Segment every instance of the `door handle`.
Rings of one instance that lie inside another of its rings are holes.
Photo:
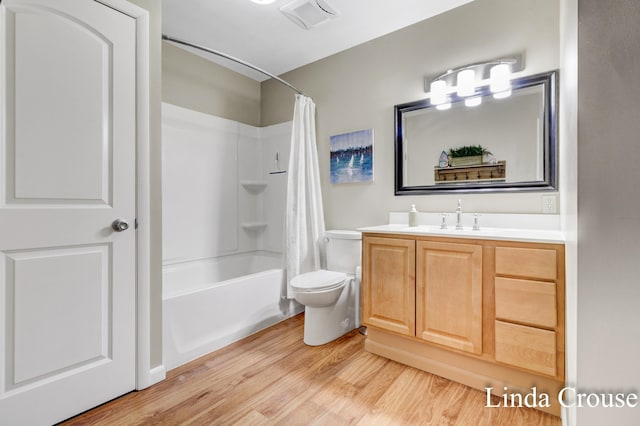
[[[124,220],[120,219],[117,219],[112,222],[111,226],[113,230],[117,232],[121,232],[126,230],[129,228],[129,224]]]

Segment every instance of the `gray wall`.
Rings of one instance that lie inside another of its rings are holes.
[[[617,392],[640,392],[640,286],[637,262],[640,252],[640,170],[640,85],[637,80],[640,70],[640,2],[636,0],[578,0],[578,126],[577,165],[578,235],[577,386],[584,390],[605,390]],[[620,408],[578,409],[577,425],[638,425],[640,417],[640,407],[624,409]]]
[[[260,83],[189,52],[170,43],[162,42],[162,101],[201,112],[255,126],[260,126]]]
[[[464,211],[540,213],[542,209],[541,195],[537,193],[518,194],[444,195],[394,197],[394,154],[393,105],[425,98],[423,79],[454,67],[526,51],[526,75],[559,68],[559,3],[555,0],[520,1],[504,0],[477,0],[472,3],[287,73],[283,77],[312,97],[317,105],[317,135],[326,225],[330,228],[352,228],[386,223],[388,210],[405,211],[414,203],[420,211],[454,211],[457,198],[462,198]],[[369,128],[375,128],[374,157],[374,182],[366,184],[331,185],[329,181],[329,136]],[[262,126],[291,120],[293,111],[293,93],[273,80],[262,83]]]

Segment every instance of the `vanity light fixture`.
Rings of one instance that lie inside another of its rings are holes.
[[[465,106],[469,107],[473,107],[481,105],[482,101],[482,97],[480,96],[474,96],[465,99]]]
[[[434,105],[441,105],[447,103],[447,83],[443,80],[435,80],[430,83],[431,103]]]
[[[510,64],[504,62],[492,66],[490,70],[490,88],[491,92],[495,94],[507,92],[511,90],[511,69]]]
[[[467,68],[462,70],[457,73],[457,95],[461,97],[465,97],[473,95],[475,92],[476,81],[475,70],[470,68]]]
[[[482,102],[482,96],[491,93],[496,100],[511,96],[511,79],[512,73],[524,70],[524,57],[522,53],[504,58],[464,66],[452,69],[434,78],[425,79],[425,92],[428,86],[430,102],[440,110],[450,109],[444,105],[449,104],[453,101],[465,100],[465,105],[470,107],[479,106]]]
[[[493,96],[496,99],[501,99],[509,97],[512,93],[512,91],[513,90],[509,89],[501,92],[494,93]]]

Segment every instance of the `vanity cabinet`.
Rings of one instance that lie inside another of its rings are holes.
[[[483,390],[492,386],[492,393],[500,395],[507,389],[536,389],[552,394],[564,387],[564,245],[558,244],[401,234],[365,233],[363,239],[362,311],[364,325],[368,326],[368,336],[364,347],[368,351]],[[540,408],[559,416],[560,405],[554,400],[550,408]]]
[[[481,353],[482,335],[482,246],[477,244],[467,244],[424,241],[403,238],[367,237],[363,243],[363,265],[362,308],[364,324],[400,334],[418,338],[472,353]]]
[[[362,307],[363,323],[403,335],[414,336],[415,329],[415,241],[411,239],[367,237],[363,243],[363,266]]]
[[[558,265],[558,250],[553,248],[519,247],[495,247],[495,357],[496,361],[547,375],[561,377],[564,369],[564,288],[563,282],[564,270]]]
[[[416,338],[468,352],[480,354],[482,350],[482,244],[464,244],[452,242],[416,241]]]

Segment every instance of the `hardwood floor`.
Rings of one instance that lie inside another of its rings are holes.
[[[66,421],[63,425],[345,425],[510,425],[560,425],[560,419],[533,409],[521,408],[485,408],[486,398],[484,393],[442,378],[368,353],[363,350],[364,337],[354,331],[332,343],[319,347],[308,347],[302,342],[304,316],[300,315],[171,371],[166,380],[143,391],[134,392]]]

